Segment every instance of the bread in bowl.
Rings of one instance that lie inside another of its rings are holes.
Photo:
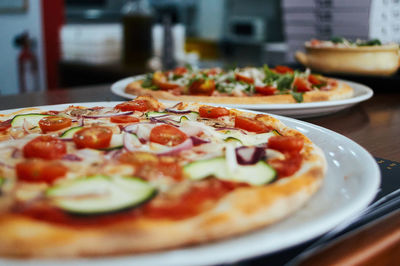
[[[364,75],[392,75],[398,70],[400,57],[399,50],[399,45],[394,43],[386,44],[382,44],[378,41],[372,42],[350,42],[346,40],[341,42],[312,40],[305,43],[305,53],[298,51],[295,58],[302,64],[310,68],[314,71],[318,71],[324,73],[328,73]]]

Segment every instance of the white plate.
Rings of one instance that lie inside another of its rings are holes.
[[[328,170],[326,178],[322,187],[305,207],[287,219],[279,223],[243,236],[217,242],[169,251],[157,252],[141,255],[132,255],[108,258],[94,259],[82,259],[61,261],[49,260],[20,260],[0,259],[0,264],[13,265],[63,265],[72,264],[77,265],[81,264],[102,265],[139,265],[144,266],[149,265],[178,266],[203,265],[232,263],[245,259],[278,251],[309,240],[331,229],[336,225],[355,216],[371,202],[378,190],[380,182],[380,174],[378,166],[373,157],[363,148],[348,138],[334,132],[312,124],[285,117],[275,116],[287,125],[303,133],[324,150],[328,163]],[[96,103],[77,103],[86,106],[114,106],[119,102],[98,102]],[[59,110],[65,108],[71,104],[64,104],[41,107],[45,109]],[[0,112],[1,113],[9,113],[10,110]]]
[[[340,80],[347,83],[354,88],[354,95],[352,98],[341,100],[306,103],[284,104],[222,104],[225,106],[235,108],[249,109],[272,113],[275,114],[288,116],[296,118],[300,118],[320,116],[336,112],[352,106],[368,99],[373,96],[373,90],[365,85],[345,80]],[[139,76],[131,77],[123,79],[111,85],[111,91],[117,95],[129,99],[133,99],[137,97],[131,94],[125,93],[125,87],[130,83],[145,76],[141,75]],[[162,100],[166,102],[176,103],[176,101],[168,101]],[[207,103],[211,105],[222,105],[220,104],[213,104]]]

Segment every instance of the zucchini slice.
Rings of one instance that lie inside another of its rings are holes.
[[[155,188],[147,182],[135,177],[128,177],[96,175],[68,181],[65,183],[51,187],[46,191],[46,195],[52,202],[56,206],[71,213],[84,214],[98,214],[122,210],[128,208],[132,208],[151,199],[156,193]]]
[[[84,127],[80,126],[75,126],[77,127],[73,127],[65,131],[61,134],[60,138],[66,139],[73,138],[73,135],[78,131]]]
[[[234,171],[229,171],[227,163],[224,157],[215,158],[197,161],[188,164],[184,166],[183,171],[185,176],[190,179],[194,180],[198,180],[203,179],[207,177],[213,176],[219,179],[232,181],[243,182],[253,185],[257,186],[262,185],[269,183],[274,180],[277,174],[275,170],[269,165],[265,161],[260,161],[253,165],[238,165]]]
[[[226,142],[235,140],[246,146],[255,146],[260,144],[267,143],[269,138],[278,134],[274,131],[271,131],[267,133],[256,134],[246,135],[242,133],[238,130],[230,130],[225,133],[223,133],[220,135],[224,140]]]
[[[178,121],[180,122],[189,120],[190,121],[196,121],[199,116],[199,113],[195,112],[191,111],[193,112],[191,112],[187,114],[182,115],[178,115],[179,119]]]
[[[1,196],[1,192],[2,186],[3,186],[5,182],[5,178],[1,177],[0,178],[0,194]]]
[[[35,113],[31,113],[27,114],[22,114],[14,116],[14,117],[11,122],[12,127],[22,127],[25,120],[26,121],[33,127],[36,127],[41,119],[51,115],[47,115]]]
[[[243,145],[243,143],[238,138],[232,137],[228,137],[224,139],[224,142],[235,143],[240,144],[238,145]]]
[[[145,114],[147,119],[148,118],[154,117],[155,118],[160,117],[160,119],[166,118],[180,123],[181,122],[189,120],[192,121],[196,121],[199,115],[197,112],[192,112],[185,114],[175,114],[166,112],[162,112],[150,111]]]
[[[165,112],[150,111],[145,113],[146,118],[156,117],[161,116],[167,115],[169,113]]]

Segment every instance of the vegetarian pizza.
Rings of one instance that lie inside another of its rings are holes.
[[[168,108],[150,96],[141,96],[132,101],[124,102],[111,107],[100,106],[86,107],[73,105],[61,110],[26,108],[0,117],[0,256],[26,258],[39,257],[88,257],[138,253],[170,249],[215,241],[249,232],[279,221],[303,206],[320,187],[325,173],[326,164],[323,152],[301,133],[289,128],[275,118],[268,115],[197,104],[181,103]]]
[[[135,78],[133,81],[126,86],[125,92],[134,95],[150,95],[159,99],[178,101],[229,104],[281,104],[338,100],[352,97],[354,93],[353,88],[344,82],[312,73],[308,70],[303,72],[294,70],[286,66],[277,66],[271,69],[266,65],[262,68],[249,67],[243,68],[237,68],[225,71],[218,68],[193,70],[191,67],[178,67],[171,71],[159,71]]]

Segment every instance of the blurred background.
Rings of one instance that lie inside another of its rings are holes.
[[[188,64],[198,67],[260,66],[266,64],[273,66],[278,64],[295,65],[294,52],[303,49],[304,42],[313,38],[322,39],[329,39],[333,36],[340,36],[354,40],[378,38],[383,42],[400,42],[400,0],[394,0],[240,0],[0,0],[0,94],[14,94],[47,89],[70,88],[95,84],[110,84],[122,78],[160,69],[167,69],[175,66]]]

